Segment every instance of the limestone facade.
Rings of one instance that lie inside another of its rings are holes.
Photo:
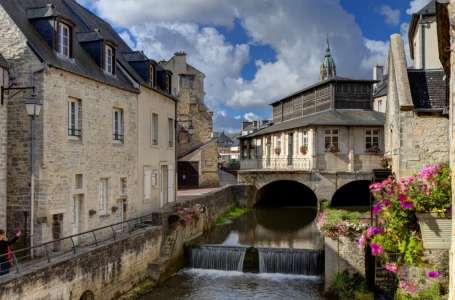
[[[413,99],[411,76],[415,76],[415,71],[407,69],[403,40],[396,34],[391,36],[391,44],[388,63],[389,71],[385,131],[385,155],[391,159],[392,171],[399,177],[411,175],[425,165],[448,161],[449,157],[449,143],[447,137],[449,133],[449,120],[443,103],[438,104],[437,106],[423,109]],[[442,87],[443,95],[445,83],[441,79],[439,83]],[[427,75],[434,71],[424,71]]]
[[[217,145],[214,140],[213,131],[213,114],[207,107],[204,102],[204,81],[205,75],[200,71],[188,64],[186,54],[182,52],[177,52],[170,60],[160,62],[161,67],[172,72],[171,87],[172,85],[172,94],[179,99],[177,107],[177,138],[178,142],[177,153],[180,165],[189,163],[187,162],[194,162],[198,164],[199,174],[199,187],[211,187],[219,185],[218,168],[218,154]],[[179,171],[180,181],[188,175]],[[200,157],[201,161],[195,158]],[[201,151],[205,153],[196,153]]]
[[[107,74],[93,68],[101,68],[92,61],[93,77],[78,71],[88,61],[79,61],[88,54],[80,47],[74,49],[76,55],[72,58],[63,58],[33,38],[34,43],[30,42],[30,33],[10,16],[12,3],[0,2],[0,51],[12,67],[9,77],[15,79],[11,83],[18,87],[35,86],[34,96],[43,104],[40,116],[32,123],[25,110],[24,97],[32,92],[11,93],[5,106],[0,107],[0,116],[7,109],[8,122],[7,127],[8,178],[7,197],[7,228],[11,231],[18,227],[25,229],[24,241],[29,241],[31,235],[35,244],[82,232],[146,214],[164,205],[175,200],[175,99],[157,86],[147,86],[132,69],[124,70],[129,65],[117,63],[116,74]],[[151,145],[151,111],[159,114],[160,138],[158,145]],[[74,2],[69,14],[56,0],[49,7],[79,23],[78,18],[70,14],[83,8]],[[31,162],[32,158],[35,177],[34,213],[31,212]],[[77,102],[77,135],[70,119],[75,112],[71,108],[72,102]],[[144,186],[147,179],[150,184],[150,198],[144,199]],[[0,117],[0,146],[3,144],[3,123],[6,118]],[[0,147],[0,170],[2,166],[2,152]],[[39,54],[48,55],[46,62]],[[106,27],[104,34],[113,34],[108,32],[110,27]],[[0,197],[2,177],[0,172]],[[32,47],[44,47],[40,51]]]
[[[0,103],[0,228],[5,229],[6,227],[7,186],[7,110],[6,99],[4,99],[4,103]],[[9,78],[8,73],[8,66],[2,55],[0,53],[0,87],[3,88],[9,86],[8,82]]]

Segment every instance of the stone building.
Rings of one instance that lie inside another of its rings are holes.
[[[392,35],[388,61],[385,135],[386,155],[391,161],[392,170],[399,176],[406,176],[414,173],[423,166],[432,163],[448,161],[449,157],[449,143],[447,137],[449,133],[449,117],[446,76],[439,59],[438,38],[436,12],[436,2],[432,1],[420,11],[413,15],[409,32],[409,43],[411,55],[414,60],[414,67],[408,69],[404,49],[404,43],[399,35]]]
[[[244,136],[239,137],[241,149],[241,170],[303,170],[310,171],[314,170],[340,172],[355,172],[370,171],[375,168],[379,168],[384,146],[383,134],[384,114],[372,110],[372,80],[360,80],[337,77],[335,64],[328,46],[321,70],[321,81],[271,104],[273,109],[273,116],[272,125]]]
[[[20,0],[16,1],[0,0],[0,51],[10,64],[10,85],[35,88],[32,96],[42,104],[42,112],[32,124],[25,111],[24,96],[31,92],[9,93],[7,106],[8,120],[8,176],[7,221],[9,230],[19,227],[26,228],[26,239],[37,243],[73,234],[141,215],[175,200],[175,100],[170,94],[170,73],[156,66],[152,60],[137,61],[131,58],[135,54],[118,35],[112,27],[73,0]]]
[[[6,226],[7,186],[7,113],[6,100],[3,89],[9,86],[8,81],[9,81],[8,70],[8,63],[0,53],[0,88],[2,92],[2,97],[0,105],[0,228],[5,230]]]
[[[178,160],[178,188],[213,187],[219,185],[218,168],[218,152],[216,140],[213,135],[213,113],[209,111],[204,102],[204,80],[205,76],[203,73],[187,63],[187,58],[185,52],[177,52],[170,60],[160,62],[161,67],[172,72],[172,77],[170,82],[172,94],[178,98],[177,115],[177,134],[178,146],[177,150]]]

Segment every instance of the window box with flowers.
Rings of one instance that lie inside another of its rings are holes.
[[[281,153],[281,148],[275,148],[274,153],[275,151],[275,154],[279,156]]]
[[[366,153],[370,154],[374,154],[376,155],[380,153],[381,152],[381,148],[380,150],[379,146],[375,145],[371,147],[366,149]]]
[[[411,268],[418,268],[424,271],[428,281],[434,280],[440,275],[437,269],[444,266],[431,264],[424,259],[424,248],[433,249],[448,245],[447,236],[450,236],[450,227],[447,228],[451,207],[451,186],[450,169],[448,164],[437,164],[424,167],[416,175],[398,179],[391,177],[381,183],[371,184],[370,189],[377,201],[372,208],[372,213],[377,216],[378,221],[376,226],[368,228],[361,236],[359,240],[359,246],[363,248],[368,244],[373,256],[379,256],[384,262],[385,269],[395,274],[400,282],[400,291],[410,297],[404,299],[423,299],[415,297],[429,287],[414,279],[407,271]]]
[[[306,145],[302,145],[300,148],[300,152],[302,155],[306,155],[308,152],[308,146]]]
[[[340,152],[338,146],[331,144],[333,145],[329,145],[326,149],[326,151],[331,153],[335,154],[339,152]]]

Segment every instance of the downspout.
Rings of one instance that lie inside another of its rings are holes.
[[[425,52],[425,25],[423,21],[423,16],[420,16],[421,37],[421,55],[422,69],[426,69]]]

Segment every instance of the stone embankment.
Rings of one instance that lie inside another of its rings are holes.
[[[206,194],[181,201],[157,213],[153,224],[133,231],[132,233],[117,240],[79,251],[77,254],[44,264],[30,265],[17,274],[10,274],[0,279],[0,300],[24,300],[33,299],[52,300],[107,299],[134,298],[144,285],[148,287],[166,279],[184,265],[184,244],[199,236],[212,227],[219,216],[233,206],[249,206],[253,197],[254,190],[251,186],[241,185],[232,185],[224,188],[212,191]]]

